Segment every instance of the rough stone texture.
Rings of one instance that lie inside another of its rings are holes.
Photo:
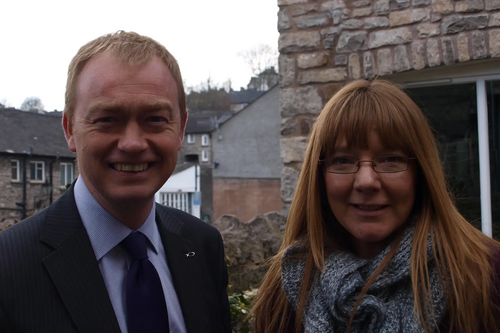
[[[383,15],[388,13],[389,9],[389,0],[378,0],[380,1],[376,1],[373,6],[374,13],[377,15]]]
[[[375,67],[374,58],[372,52],[368,51],[369,52],[364,52],[363,57],[363,61],[364,77],[367,78],[373,78],[375,75]]]
[[[342,23],[342,28],[346,30],[354,30],[358,29],[363,26],[364,23],[363,20],[355,19],[350,19],[352,20],[348,20]]]
[[[347,63],[348,59],[346,55],[336,55],[334,58],[334,64],[337,66],[343,65],[347,65]]]
[[[334,1],[329,1],[322,3],[321,8],[322,11],[331,11],[340,9],[344,9],[346,7],[345,4],[344,0],[332,0]]]
[[[500,0],[485,0],[485,9],[487,10],[491,10],[500,9]]]
[[[440,21],[442,17],[441,16],[441,15],[433,13],[431,15],[430,21],[433,23]]]
[[[412,4],[414,7],[425,6],[431,4],[431,0],[413,0],[412,3]]]
[[[388,27],[389,25],[389,21],[387,17],[369,17],[371,18],[366,18],[364,22],[364,29],[372,29],[377,28]]]
[[[372,12],[372,11],[371,7],[367,7],[365,8],[357,8],[353,10],[351,15],[355,18],[360,17],[364,17],[369,16]]]
[[[323,39],[323,44],[325,49],[333,49],[336,36],[340,35],[340,31],[341,31],[340,27],[331,27],[326,29],[322,29],[320,32],[321,36]]]
[[[398,10],[406,8],[408,8],[410,4],[410,1],[408,0],[390,0],[389,3],[390,9],[393,10]]]
[[[288,11],[286,9],[284,10],[280,10],[278,13],[278,31],[281,32],[290,28],[291,28],[292,24],[290,19],[288,15]]]
[[[264,264],[265,260],[277,253],[282,241],[282,235],[285,227],[286,217],[277,212],[273,212],[257,216],[247,223],[240,222],[235,216],[225,215],[214,221],[212,225],[219,230],[223,239],[227,266],[228,264],[229,283],[232,292],[240,292],[244,290],[248,290],[259,286],[268,267],[264,265],[260,268],[259,265]]]
[[[300,135],[304,136],[308,136],[315,121],[315,119],[308,117],[309,118],[304,118],[300,120],[299,126],[300,132],[299,130]]]
[[[424,23],[417,26],[417,30],[419,38],[426,38],[439,35],[441,32],[440,25],[436,23]]]
[[[493,27],[500,26],[500,13],[492,13],[490,16],[488,23],[489,28],[490,27]]]
[[[414,42],[411,47],[412,51],[412,59],[413,69],[418,70],[425,68],[425,47],[423,43],[421,42]]]
[[[295,6],[290,8],[290,14],[295,17],[296,16],[298,16],[311,13],[312,12],[316,12],[320,9],[319,8],[318,4],[313,3],[311,3],[303,5],[297,6]]]
[[[410,66],[407,53],[406,46],[404,45],[400,45],[394,48],[394,67],[397,72],[400,72],[405,71],[410,69]]]
[[[298,127],[298,118],[293,117],[295,118],[282,118],[280,131],[282,136],[288,136],[288,135],[297,133]]]
[[[413,38],[412,33],[410,29],[406,27],[402,28],[387,30],[383,30],[374,32],[369,34],[368,39],[368,48],[372,49],[382,47],[382,46],[397,45],[411,42]]]
[[[469,50],[468,39],[467,35],[464,33],[458,35],[457,40],[458,58],[459,62],[463,62],[471,60],[470,59]]]
[[[278,49],[281,53],[285,53],[300,52],[317,50],[320,46],[320,36],[319,32],[315,31],[303,31],[299,32],[281,33],[278,42]]]
[[[286,5],[290,5],[300,3],[306,3],[309,1],[307,0],[278,0],[278,6]]]
[[[359,0],[361,1],[356,1],[352,3],[352,6],[356,8],[358,8],[368,6],[372,3],[371,2],[370,0]]]
[[[430,16],[430,11],[426,9],[421,8],[419,9],[409,9],[401,11],[393,12],[389,13],[389,18],[390,26],[394,27],[395,26],[399,26],[419,22],[423,20],[428,20]]]
[[[443,57],[443,61],[445,65],[450,65],[454,63],[455,63],[455,59],[453,47],[452,43],[451,38],[442,38],[441,42],[442,42]]]
[[[488,22],[488,15],[484,14],[469,16],[458,16],[456,15],[447,17],[443,19],[442,28],[442,34],[451,34],[460,32],[485,28]]]
[[[297,58],[297,63],[298,67],[302,69],[306,69],[315,67],[319,67],[327,64],[329,59],[329,53],[327,52],[319,52],[315,53],[305,54],[300,54]]]
[[[340,35],[339,41],[337,45],[336,51],[340,53],[354,52],[364,48],[366,39],[366,32],[349,33],[351,32],[345,32]]]
[[[500,30],[492,30],[490,32],[489,30],[489,35],[490,53],[491,57],[500,57]]]
[[[299,174],[300,173],[293,168],[287,167],[282,168],[281,197],[284,203],[291,203],[294,195],[298,180]]]
[[[279,59],[279,79],[280,87],[285,87],[293,84],[295,77],[295,59],[293,56],[289,56],[284,54],[280,54]]]
[[[475,12],[480,11],[484,9],[484,2],[474,1],[459,1],[455,6],[455,12],[467,12],[465,13],[471,12]]]
[[[486,58],[486,51],[485,38],[484,33],[480,32],[473,32],[472,37],[472,58],[475,59],[481,59]]]
[[[314,83],[337,82],[345,80],[347,77],[347,72],[345,68],[328,68],[330,69],[314,70],[304,71],[299,74],[297,80],[300,84]]]
[[[302,162],[307,146],[307,138],[304,136],[299,136],[295,137],[285,137],[280,140],[281,154],[282,159],[283,163]]]
[[[437,39],[429,39],[427,42],[427,55],[428,63],[429,67],[433,67],[437,66],[441,64],[440,52],[439,47],[439,43]]]
[[[305,28],[320,27],[325,26],[329,24],[330,20],[328,16],[324,14],[314,14],[316,15],[302,16],[298,17],[294,19],[295,24],[297,28],[301,29]]]
[[[296,88],[289,88],[281,89],[280,94],[280,99],[281,113],[282,117],[292,117],[301,114],[317,114],[321,111],[323,104],[321,97],[320,97],[316,88],[311,86],[306,87]]]
[[[349,77],[354,78],[352,79],[357,79],[361,78],[361,68],[359,55],[357,53],[353,53],[349,55],[349,67],[348,65],[349,71]]]
[[[446,15],[451,13],[454,11],[454,7],[453,6],[450,2],[449,0],[448,1],[444,0],[445,1],[438,0],[434,2],[432,7],[433,13]]]
[[[378,74],[382,76],[383,75],[389,75],[393,73],[393,65],[391,51],[390,49],[382,49],[377,51],[377,56]]]

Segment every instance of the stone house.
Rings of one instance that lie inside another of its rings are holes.
[[[62,112],[26,112],[10,108],[0,108],[0,230],[19,221],[28,216],[48,206],[61,195],[76,177],[75,162],[76,155],[68,149],[61,124]]]
[[[384,78],[400,84],[426,113],[436,133],[448,179],[459,209],[469,221],[476,223],[487,234],[500,232],[500,0],[457,1],[453,0],[278,0],[279,9],[278,13],[280,81],[281,92],[280,105],[282,120],[281,152],[284,165],[282,176],[282,197],[287,211],[292,200],[311,125],[326,102],[341,85],[351,80],[361,78]]]
[[[281,163],[279,142],[280,138],[279,87],[275,86],[224,123],[220,125],[217,131],[212,132],[213,170],[213,207],[214,221],[224,214],[235,215],[240,221],[247,222],[257,215],[274,211],[281,211],[283,204],[280,197],[282,161]]]

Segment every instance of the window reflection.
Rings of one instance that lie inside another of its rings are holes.
[[[499,165],[500,156],[500,81],[487,81],[486,83],[488,110],[488,123],[490,159],[490,166],[492,218],[492,226],[494,238],[500,239],[500,163]]]

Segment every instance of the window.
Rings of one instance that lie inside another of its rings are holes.
[[[192,193],[188,192],[160,192],[160,201],[163,205],[181,210],[191,214],[192,210]]]
[[[61,163],[60,166],[60,172],[61,178],[60,185],[63,186],[67,186],[67,184],[71,184],[74,178],[73,163]]]
[[[20,181],[20,161],[18,160],[11,160],[11,177],[12,181]]]
[[[31,181],[36,181],[41,182],[45,181],[45,163],[42,161],[31,161],[30,164],[30,177]]]
[[[187,137],[187,143],[190,144],[194,144],[195,142],[195,136],[192,134],[188,134]]]
[[[202,162],[208,162],[209,160],[209,151],[207,150],[202,150]]]
[[[202,140],[202,146],[208,146],[209,144],[209,135],[205,134],[204,135],[203,134],[201,138]]]

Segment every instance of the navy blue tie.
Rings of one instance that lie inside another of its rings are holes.
[[[146,236],[139,232],[133,232],[121,242],[122,247],[128,252],[132,259],[128,272],[126,280],[126,313],[128,333],[156,332],[161,333],[169,332],[167,308],[163,291],[158,273],[152,263],[149,261],[147,253],[147,240]]]

